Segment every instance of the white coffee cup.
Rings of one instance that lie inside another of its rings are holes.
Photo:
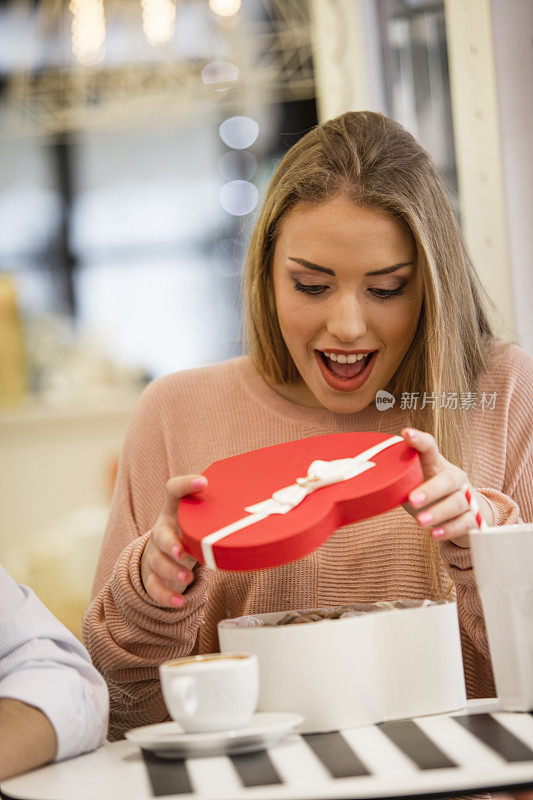
[[[533,523],[505,525],[470,532],[470,543],[476,580],[483,608],[497,693],[503,709],[511,711],[522,711],[533,710]]]
[[[243,726],[252,718],[257,706],[259,690],[259,670],[257,657],[254,653],[235,652],[207,654],[181,658],[162,664],[159,669],[164,699],[171,717],[181,725],[187,733],[237,729]]]

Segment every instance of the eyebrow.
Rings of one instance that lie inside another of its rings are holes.
[[[291,260],[309,269],[325,273],[329,275],[335,276],[335,272],[330,269],[313,263],[301,258],[293,257],[287,257]],[[392,273],[401,268],[407,266],[412,266],[414,262],[403,262],[365,273],[365,276],[372,276]]]

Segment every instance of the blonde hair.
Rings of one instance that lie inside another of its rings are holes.
[[[424,296],[418,327],[410,347],[393,377],[390,390],[398,398],[402,392],[432,392],[438,400],[422,409],[406,410],[407,424],[432,433],[444,458],[461,467],[476,486],[475,463],[471,445],[468,415],[461,409],[441,409],[438,402],[442,392],[477,392],[483,372],[489,368],[490,346],[494,338],[486,309],[497,312],[480,281],[463,242],[453,210],[430,156],[399,123],[374,112],[349,112],[314,127],[285,154],[273,176],[247,250],[244,272],[244,290],[246,347],[258,372],[271,384],[296,382],[300,377],[279,329],[272,280],[272,257],[282,218],[299,202],[320,204],[342,194],[358,205],[387,212],[407,225],[415,242]],[[437,597],[450,593],[451,585],[444,587],[436,542],[426,537],[431,585]]]

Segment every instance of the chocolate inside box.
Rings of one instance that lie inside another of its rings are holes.
[[[268,622],[264,619],[252,616],[241,617],[228,621],[240,627],[274,627],[317,622],[355,617],[378,612],[418,608],[442,604],[447,601],[440,600],[436,601],[427,600],[398,599],[394,601],[382,601],[374,603],[359,604],[288,611],[280,618],[272,622]]]

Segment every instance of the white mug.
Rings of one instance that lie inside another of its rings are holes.
[[[523,523],[470,531],[470,541],[475,575],[483,608],[497,694],[503,709],[509,711],[522,711],[533,710],[533,523]]]
[[[181,658],[162,664],[159,669],[164,699],[170,714],[186,731],[191,733],[234,729],[244,726],[252,718],[257,706],[259,690],[259,670],[257,657],[254,653],[236,652],[207,654]]]

